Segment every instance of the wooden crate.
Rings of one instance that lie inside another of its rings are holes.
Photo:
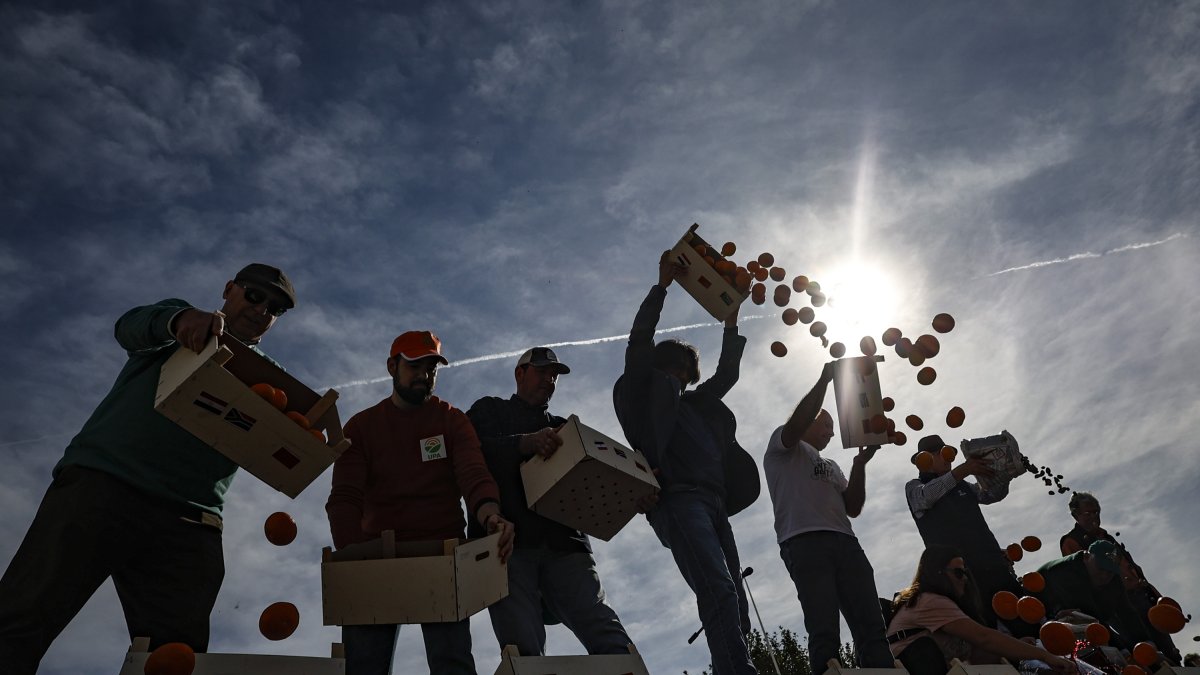
[[[827,668],[824,675],[907,675],[908,672],[898,660],[893,661],[893,668],[851,668],[843,667],[837,659],[830,659],[827,663]]]
[[[201,653],[196,654],[196,662],[193,675],[345,675],[345,664],[343,651],[341,643],[332,643],[331,658],[268,655]],[[149,638],[140,637],[135,639],[127,654],[119,675],[144,675],[144,667],[149,654]]]
[[[343,436],[336,405],[337,392],[331,389],[321,397],[267,359],[235,339],[223,336],[212,338],[199,354],[182,347],[162,366],[155,401],[157,410],[264,482],[290,497],[294,498],[328,468],[351,442]],[[260,382],[282,389],[288,396],[288,409],[303,412],[314,428],[324,431],[329,441],[323,443],[249,388]]]
[[[1001,663],[997,664],[981,664],[977,665],[964,663],[956,658],[951,661],[949,672],[946,675],[1019,675],[1019,671],[1011,665],[1008,661],[1001,659]]]
[[[629,655],[539,656],[520,656],[517,647],[510,645],[505,647],[502,653],[502,660],[494,675],[650,675],[634,645],[629,644]]]
[[[719,321],[723,321],[740,306],[749,294],[740,292],[735,288],[698,254],[694,247],[698,245],[713,248],[696,233],[699,224],[693,224],[669,253],[669,258],[687,267],[687,275],[676,280],[678,284],[698,301],[700,305]]]
[[[888,443],[887,431],[871,432],[870,421],[875,415],[884,415],[878,368],[877,364],[883,361],[883,356],[877,355],[845,358],[835,361],[834,376],[835,397],[842,443],[844,448],[856,448],[871,445],[882,445]]]
[[[535,455],[520,466],[528,507],[538,514],[608,542],[637,512],[637,500],[655,493],[660,488],[641,452],[626,447],[609,437],[580,423],[577,415],[572,415],[559,432],[564,444],[548,459]]]
[[[500,562],[497,550],[500,533],[473,540],[452,539],[440,541],[397,542],[389,529],[381,538],[349,546],[336,552],[324,547],[321,575],[324,625],[410,624],[461,621],[508,595],[507,565]]]

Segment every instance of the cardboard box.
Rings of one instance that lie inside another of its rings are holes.
[[[521,657],[516,647],[511,645],[505,647],[502,653],[502,660],[494,675],[650,675],[634,645],[629,644],[629,655],[553,656],[535,656]]]
[[[657,493],[659,486],[643,453],[624,446],[611,438],[580,423],[576,415],[572,415],[559,432],[564,444],[547,460],[538,454],[521,464],[521,475],[529,508],[539,514],[592,536],[608,541],[637,514],[637,503],[640,498]]]
[[[1023,456],[1019,451],[1019,445],[1016,439],[1005,429],[1000,434],[983,438],[963,440],[960,445],[964,456],[968,458],[979,458],[985,460],[994,473],[992,476],[975,476],[981,490],[990,492],[1001,487],[1027,471]]]
[[[243,654],[197,653],[193,675],[345,675],[344,655],[341,643],[332,643],[331,658]],[[149,638],[140,637],[135,639],[127,654],[119,675],[144,675],[144,667],[149,654]]]
[[[884,415],[877,363],[883,362],[883,356],[878,355],[845,358],[836,360],[834,370],[834,384],[837,412],[843,448],[856,448],[871,445],[882,445],[889,442],[887,432],[871,432],[870,421],[876,415]]]
[[[337,392],[331,389],[321,397],[267,359],[232,337],[213,337],[199,355],[186,348],[178,349],[162,367],[155,400],[157,410],[267,484],[293,498],[322,474],[351,443],[344,438],[336,406]],[[324,431],[329,441],[323,443],[249,388],[256,383],[266,383],[287,393],[288,409],[303,412],[314,428]]]
[[[688,271],[686,276],[675,281],[690,294],[718,321],[724,321],[749,296],[749,292],[742,294],[698,254],[694,247],[698,245],[714,248],[696,233],[699,224],[693,224],[670,252],[670,258],[687,267]]]
[[[385,531],[380,539],[349,546],[336,552],[324,547],[321,574],[324,625],[413,624],[461,621],[508,595],[507,565],[500,562],[497,552],[500,533],[473,540],[451,539],[440,541],[397,542],[392,531]]]
[[[824,675],[906,675],[908,672],[898,660],[893,660],[894,668],[848,668],[843,666],[835,659],[830,659],[827,663],[827,668]]]

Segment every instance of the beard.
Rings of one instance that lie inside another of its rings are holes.
[[[430,390],[422,386],[403,388],[399,386],[394,386],[394,391],[400,399],[414,406],[421,405],[428,401],[432,394]]]

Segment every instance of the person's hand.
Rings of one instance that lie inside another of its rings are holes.
[[[877,445],[871,445],[864,447],[860,447],[858,452],[853,461],[855,465],[864,465],[872,459],[881,446]]]
[[[533,433],[522,435],[518,443],[518,450],[525,456],[539,455],[545,458],[551,457],[564,442],[554,428],[547,427]]]
[[[991,477],[996,473],[987,461],[977,457],[969,457],[964,462],[962,466],[965,471],[965,475],[973,475],[979,477]]]
[[[497,512],[485,517],[483,523],[489,535],[499,532],[500,536],[498,543],[497,552],[502,563],[507,562],[514,548],[515,530],[514,524],[509,521]]]
[[[724,327],[736,327],[740,308],[740,304],[733,306],[732,312],[724,319]]]
[[[212,335],[221,336],[224,330],[224,315],[221,311],[207,312],[192,308],[188,308],[179,313],[174,322],[174,333],[176,341],[181,345],[197,353],[201,352]]]
[[[687,267],[671,259],[669,250],[662,252],[659,263],[659,280],[658,285],[666,289],[674,279],[676,279],[687,275]]]
[[[830,362],[825,363],[818,381],[818,382],[827,384],[834,379],[834,372],[835,362]]]

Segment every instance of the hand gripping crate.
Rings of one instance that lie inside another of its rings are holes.
[[[710,245],[696,233],[699,224],[693,224],[669,253],[670,259],[687,267],[687,275],[675,281],[697,300],[717,321],[724,321],[750,294],[740,292],[710,264],[705,259],[696,249],[699,247],[713,251],[716,256],[720,256],[720,251]]]
[[[314,657],[242,654],[197,653],[193,675],[345,675],[345,664],[343,648],[340,643],[332,643],[330,658]],[[150,657],[149,638],[140,637],[135,639],[127,654],[119,675],[144,675],[145,662]]]
[[[440,541],[397,542],[389,529],[381,538],[348,546],[336,552],[324,547],[321,570],[324,625],[414,624],[462,621],[508,595],[507,565],[500,562],[497,550],[500,533],[473,540],[451,539]]]
[[[509,645],[504,648],[501,662],[494,675],[650,675],[634,645],[629,644],[629,654],[578,656],[520,656],[517,647]]]
[[[536,454],[520,466],[528,507],[540,515],[606,541],[610,540],[637,512],[638,499],[657,493],[659,486],[646,460],[640,451],[627,448],[616,441],[580,423],[577,415],[572,415],[558,432],[564,444],[548,459]]]
[[[842,443],[844,448],[855,448],[889,443],[886,429],[879,433],[871,429],[871,419],[877,415],[884,415],[877,363],[883,361],[883,356],[843,358],[835,361],[834,374],[835,397]]]
[[[335,403],[338,393],[332,389],[321,397],[264,357],[231,337],[213,337],[199,354],[182,347],[162,365],[155,401],[155,409],[264,482],[293,499],[331,465],[351,443],[344,437]],[[266,383],[283,390],[288,397],[288,409],[303,412],[313,428],[325,432],[329,440],[324,443],[249,388],[256,383]]]
[[[907,675],[908,672],[900,662],[896,660],[893,661],[893,668],[849,668],[842,666],[837,659],[830,659],[827,663],[827,668],[823,675]]]

